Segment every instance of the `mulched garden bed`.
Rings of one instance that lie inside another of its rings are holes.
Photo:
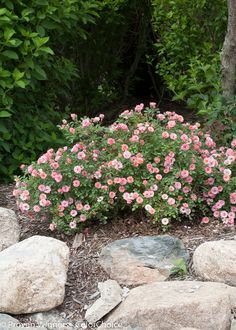
[[[72,321],[83,320],[86,308],[94,302],[97,298],[97,283],[101,281],[105,281],[108,277],[98,264],[98,260],[100,252],[103,246],[117,239],[142,235],[159,235],[164,233],[158,227],[144,220],[139,221],[133,217],[122,219],[117,218],[105,225],[95,225],[84,232],[81,236],[82,240],[78,244],[77,248],[72,247],[76,235],[67,235],[56,232],[52,232],[48,229],[49,225],[48,220],[31,220],[25,216],[17,212],[15,200],[12,195],[13,185],[1,185],[0,187],[0,207],[5,207],[13,210],[18,213],[19,220],[21,227],[21,240],[25,239],[34,235],[40,235],[53,237],[61,240],[67,243],[71,251],[71,257],[66,288],[66,294],[64,302],[58,309],[62,315]],[[195,223],[188,224],[178,223],[172,227],[168,233],[182,239],[191,254],[198,245],[206,241],[222,239],[234,239],[235,235],[235,227],[225,227],[223,224],[215,222],[211,224],[205,225],[200,224],[197,218]],[[182,279],[196,279],[191,269],[191,260],[189,266],[189,274]]]

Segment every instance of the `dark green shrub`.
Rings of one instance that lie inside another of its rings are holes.
[[[220,62],[219,53],[223,43],[226,31],[227,13],[227,5],[226,1],[220,0],[196,0],[192,1],[184,0],[152,0],[153,12],[153,28],[155,32],[155,47],[157,55],[151,57],[152,62],[156,67],[156,71],[160,74],[168,88],[174,95],[174,100],[183,100],[187,101],[188,106],[200,110],[201,113],[207,113],[212,106],[208,106],[215,102],[218,103],[218,95],[220,92]]]

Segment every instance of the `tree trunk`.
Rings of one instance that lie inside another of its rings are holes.
[[[221,54],[222,79],[222,86],[223,98],[227,99],[233,96],[235,91],[235,81],[236,59],[236,0],[228,0],[228,21],[227,32],[223,46]]]

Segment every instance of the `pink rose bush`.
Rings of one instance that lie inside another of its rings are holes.
[[[103,125],[104,114],[94,118],[83,118],[79,120],[75,114],[70,115],[72,119],[69,123],[64,119],[60,127],[68,141],[67,145],[55,151],[51,148],[35,162],[29,166],[22,166],[24,173],[22,177],[16,179],[16,187],[14,191],[20,211],[28,213],[33,217],[45,215],[50,215],[52,220],[49,229],[53,230],[57,228],[64,231],[79,230],[92,221],[105,221],[119,210],[128,208],[133,211],[143,210],[149,218],[165,227],[170,225],[174,219],[180,220],[184,219],[197,220],[201,217],[204,224],[218,219],[227,225],[233,225],[236,213],[236,139],[233,140],[230,147],[217,147],[209,133],[203,133],[199,123],[192,124],[184,123],[183,117],[173,112],[159,113],[153,101],[148,108],[144,109],[143,104],[137,105],[134,110],[125,110],[114,123],[108,127]]]

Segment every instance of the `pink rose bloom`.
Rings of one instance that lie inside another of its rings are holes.
[[[74,188],[75,187],[79,187],[80,185],[80,181],[78,180],[74,180],[73,183]]]
[[[49,226],[49,229],[52,231],[54,231],[56,228],[57,227],[55,223],[51,223]]]
[[[169,137],[169,133],[165,131],[162,133],[162,137],[165,139],[167,139]]]
[[[168,195],[166,194],[162,194],[162,196],[161,196],[163,200],[167,200],[168,199]]]
[[[156,107],[156,102],[150,102],[149,104],[150,108],[155,109]]]
[[[82,122],[82,126],[83,128],[88,127],[91,123],[89,119],[84,119]]]
[[[173,198],[168,198],[167,202],[168,202],[169,205],[174,205],[175,203],[175,199]]]
[[[82,203],[77,203],[76,205],[76,209],[79,211],[83,209],[83,207]]]
[[[41,209],[40,206],[36,205],[33,207],[34,212],[38,213],[38,211],[39,213]]]
[[[107,142],[110,146],[111,145],[115,144],[115,139],[111,138],[108,138]]]
[[[230,195],[230,200],[231,204],[236,204],[236,192],[232,193]]]
[[[206,224],[209,223],[210,219],[207,217],[203,217],[201,221],[201,222]]]
[[[187,170],[182,170],[180,174],[182,178],[187,178],[189,175],[189,171]]]
[[[70,214],[73,218],[74,217],[77,215],[77,211],[75,210],[71,210]]]
[[[75,134],[75,128],[71,127],[70,126],[69,131],[71,134]]]
[[[100,189],[102,185],[101,184],[100,182],[96,182],[95,185],[96,188],[99,189]]]
[[[137,112],[141,112],[143,110],[144,106],[144,104],[142,103],[140,104],[135,106],[135,111]]]
[[[70,221],[69,227],[72,229],[76,228],[77,224],[76,225],[76,221],[72,221],[71,223]]]
[[[90,206],[89,204],[85,204],[84,206],[84,210],[89,211],[91,207]]]
[[[167,124],[167,126],[169,129],[175,127],[176,126],[176,122],[174,120],[170,120]]]
[[[143,202],[143,198],[139,196],[140,197],[137,197],[136,201],[138,204],[142,204]]]
[[[133,177],[132,176],[128,176],[130,177],[127,177],[127,182],[129,183],[133,183],[134,181]]]
[[[61,182],[63,177],[62,176],[61,174],[57,174],[54,179],[57,183]]]
[[[128,149],[128,145],[124,144],[123,143],[121,147],[122,151],[127,151]]]
[[[112,191],[110,192],[109,193],[109,197],[113,199],[116,195],[116,193]]]
[[[181,186],[182,186],[180,182],[175,182],[174,184],[175,188],[179,190],[180,188],[181,190]]]
[[[87,220],[85,219],[87,219],[85,215],[81,214],[80,217],[80,221],[83,222]]]
[[[183,151],[188,151],[190,148],[189,144],[183,144],[180,149]]]
[[[162,179],[162,175],[160,174],[158,174],[155,176],[158,181],[160,181]]]
[[[128,151],[126,151],[123,153],[123,157],[126,159],[129,159],[130,158],[132,154]]]
[[[170,135],[170,139],[175,140],[177,139],[177,135],[175,133],[171,133]]]
[[[183,187],[183,191],[186,195],[190,190],[190,188],[186,186]]]

